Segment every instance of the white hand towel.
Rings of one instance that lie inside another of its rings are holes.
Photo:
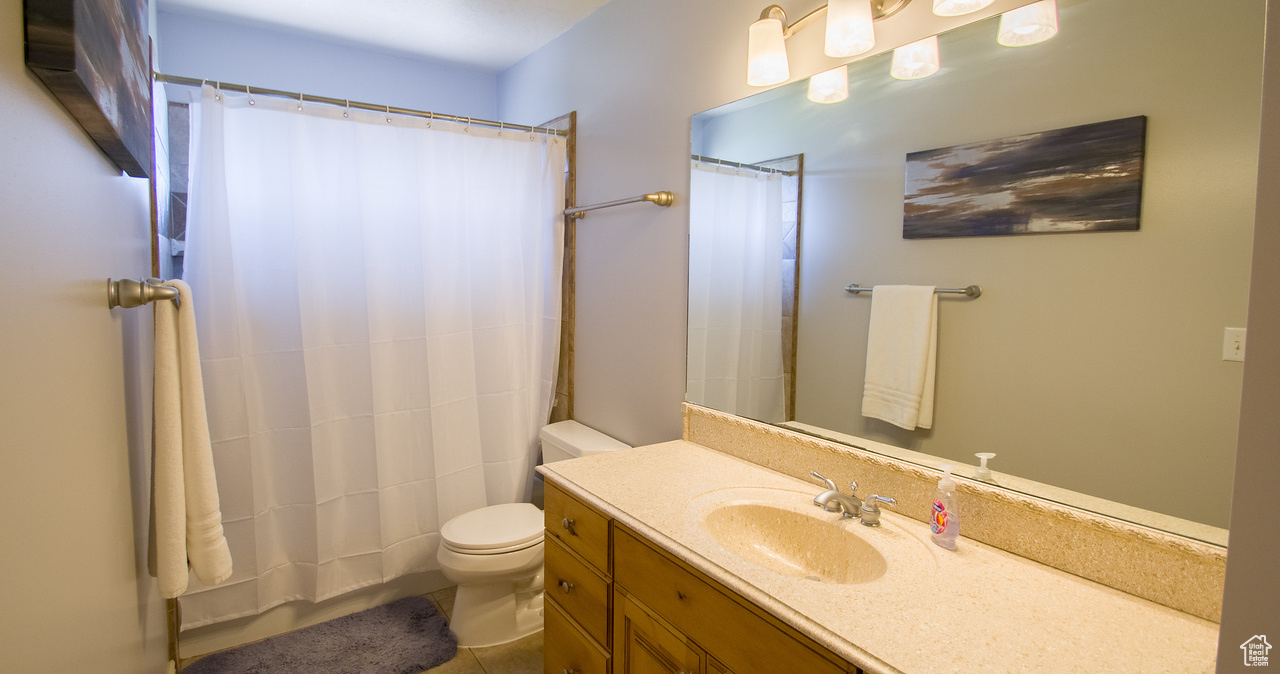
[[[937,332],[937,299],[934,286],[878,286],[873,288],[862,412],[863,416],[880,419],[906,429],[931,428],[933,412]]]
[[[232,568],[230,553],[223,532],[204,398],[191,289],[184,282],[175,280],[164,284],[178,289],[180,306],[176,309],[170,300],[155,303],[155,445],[154,478],[155,519],[158,575],[161,594],[166,598],[176,597],[186,590],[188,583],[188,563],[200,581],[208,585],[218,584],[230,577]]]

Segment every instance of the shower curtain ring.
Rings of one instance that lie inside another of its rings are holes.
[[[303,94],[300,93],[299,96],[297,108],[299,112],[303,110]]]
[[[253,98],[250,87],[246,85],[246,93],[248,97],[248,101],[251,106],[256,105],[256,103]]]
[[[501,137],[503,132],[504,122],[500,121],[499,124],[499,129],[497,135],[499,137]]]
[[[426,128],[431,128],[434,117],[434,112],[428,110],[428,120],[426,124]]]
[[[216,82],[215,101],[221,101],[221,92],[220,94],[221,83],[220,81]]]
[[[472,120],[472,118],[468,116],[466,126],[464,130],[464,133],[469,133],[470,128]]]
[[[392,120],[389,106],[386,106],[386,122],[391,125],[392,121]]]
[[[349,118],[350,103],[348,98],[345,102],[344,118]]]

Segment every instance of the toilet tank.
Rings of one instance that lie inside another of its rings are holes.
[[[617,449],[629,448],[630,446],[602,433],[573,420],[567,420],[548,425],[542,428],[539,435],[542,447],[543,463],[548,463],[596,454]]]

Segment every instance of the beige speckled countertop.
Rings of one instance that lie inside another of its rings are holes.
[[[868,672],[1023,671],[1213,671],[1219,626],[963,537],[963,523],[960,542],[954,553],[931,544],[927,525],[882,509],[882,527],[870,528],[812,506],[818,487],[683,440],[544,465],[538,469],[570,492],[643,535]],[[786,576],[744,561],[717,543],[700,523],[703,515],[720,504],[744,501],[765,503],[835,523],[862,537],[886,558],[889,570],[872,582],[842,585]],[[864,485],[860,495],[875,493],[875,485]]]

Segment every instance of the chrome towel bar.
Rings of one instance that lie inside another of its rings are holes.
[[[627,204],[648,201],[662,207],[669,207],[674,202],[674,194],[669,191],[660,191],[658,192],[586,206],[567,208],[562,213],[575,219],[585,218],[585,213],[589,211]]]
[[[963,288],[939,288],[935,289],[935,293],[942,294],[960,294],[972,298],[976,298],[982,295],[982,290],[980,286],[976,285],[970,285]],[[862,292],[870,292],[874,289],[871,287],[863,287],[856,283],[845,286],[846,291],[853,294],[858,294]]]

